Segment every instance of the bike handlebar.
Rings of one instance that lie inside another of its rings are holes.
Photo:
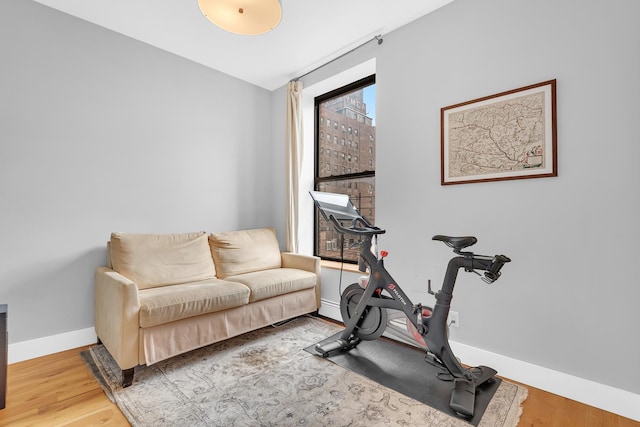
[[[350,226],[348,227],[343,226],[341,222],[336,219],[334,215],[329,215],[329,218],[333,224],[337,231],[344,233],[350,234],[363,235],[374,235],[383,234],[387,231],[368,223],[363,217],[359,217],[352,220]]]
[[[504,265],[506,263],[511,261],[511,259],[503,255],[496,255],[493,259],[491,263],[485,271],[483,280],[487,283],[492,283],[496,281],[501,275],[500,271]]]

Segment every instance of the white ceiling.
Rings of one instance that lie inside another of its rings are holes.
[[[201,14],[197,0],[34,0],[40,3],[220,71],[269,90],[276,89],[295,77],[305,73],[371,39],[376,35],[387,33],[449,3],[454,0],[281,0],[284,15],[279,26],[269,33],[257,36],[242,36],[226,32],[212,24]]]

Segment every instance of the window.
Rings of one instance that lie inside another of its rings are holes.
[[[348,140],[346,146],[339,154],[334,150],[334,156],[323,157],[322,161],[327,163],[321,165],[316,154],[315,181],[315,190],[347,194],[363,216],[370,222],[375,224],[375,138],[370,138],[371,142],[361,149],[357,141]],[[324,153],[330,145],[332,137],[322,138],[321,126],[324,118],[328,127],[331,122],[336,130],[340,122],[340,130],[357,136],[363,132],[367,135],[375,135],[375,74],[353,83],[315,98],[315,117],[316,153]],[[352,236],[344,236],[344,243],[341,235],[335,231],[333,225],[323,220],[316,210],[315,233],[315,245],[314,254],[324,259],[357,263],[360,241]],[[341,137],[341,144],[345,146],[345,139]]]

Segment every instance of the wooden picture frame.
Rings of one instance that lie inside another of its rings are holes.
[[[556,79],[441,108],[441,184],[444,185],[557,176]]]

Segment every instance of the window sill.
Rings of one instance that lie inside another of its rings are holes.
[[[336,261],[321,260],[321,267],[323,268],[339,270],[347,271],[359,274],[365,274],[358,270],[358,265],[356,264],[336,262]]]

